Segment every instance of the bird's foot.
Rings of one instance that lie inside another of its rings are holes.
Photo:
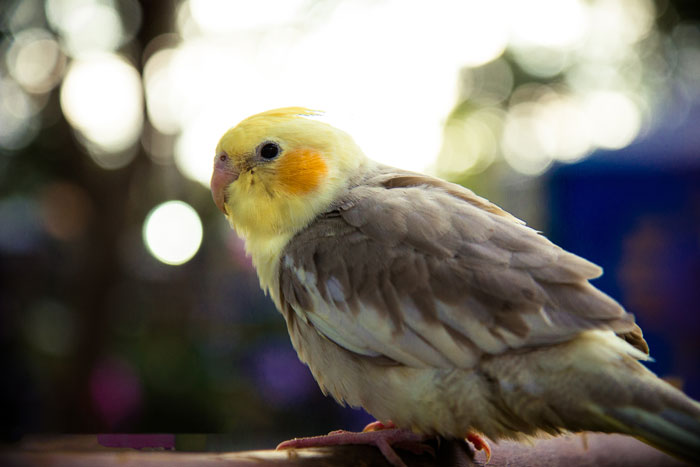
[[[355,444],[376,446],[382,453],[388,462],[395,467],[406,467],[406,465],[394,450],[396,448],[410,451],[415,454],[431,453],[434,457],[435,453],[433,448],[423,443],[430,436],[417,434],[409,430],[399,429],[395,427],[393,423],[385,424],[377,421],[368,425],[363,432],[358,433],[341,430],[333,431],[327,435],[295,439],[283,442],[277,446],[278,450],[283,449],[332,446]]]
[[[488,443],[484,438],[477,434],[472,432],[469,432],[466,437],[467,441],[468,441],[473,445],[475,450],[483,450],[485,454],[487,464],[490,459],[491,455],[491,449]]]

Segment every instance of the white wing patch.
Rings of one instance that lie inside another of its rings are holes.
[[[326,281],[326,288],[330,296],[334,301],[339,302],[345,301],[346,297],[341,285],[337,278],[333,277],[329,277],[331,278]]]
[[[440,322],[431,322],[427,321],[423,318],[413,302],[409,300],[403,300],[402,305],[403,316],[405,319],[405,323],[408,327],[419,335],[444,357],[449,363],[449,367],[468,368],[474,366],[477,361],[477,356],[472,348],[469,347],[464,343],[454,339],[449,333],[444,325]]]
[[[440,320],[458,332],[462,333],[477,346],[484,351],[491,354],[497,354],[502,352],[508,348],[505,342],[491,333],[484,324],[475,319],[473,314],[467,313],[439,301],[436,302],[438,316]]]
[[[338,310],[332,305],[323,300],[318,289],[315,275],[295,266],[293,260],[288,256],[284,257],[284,266],[291,270],[306,289],[309,297],[312,301],[312,310],[303,310],[293,306],[296,313],[312,323],[318,332],[350,351],[367,356],[379,356],[378,352],[370,350],[365,343],[367,338],[363,339],[360,332],[344,332],[349,329],[358,331],[352,319],[352,313],[345,311]],[[342,293],[339,283],[337,292]]]

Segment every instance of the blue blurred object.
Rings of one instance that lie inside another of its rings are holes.
[[[578,164],[559,166],[551,171],[547,184],[547,195],[550,211],[549,237],[557,244],[602,266],[606,273],[593,283],[619,301],[636,316],[655,360],[647,366],[660,376],[679,379],[687,393],[696,399],[700,397],[700,343],[697,337],[700,333],[700,128],[700,108],[695,108],[681,126],[674,128],[662,128],[638,142],[619,151],[601,151]]]
[[[44,237],[36,203],[33,199],[21,196],[14,196],[0,200],[0,236],[0,253],[15,254],[26,254],[36,252],[43,244]]]

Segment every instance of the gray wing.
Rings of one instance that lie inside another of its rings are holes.
[[[421,367],[470,368],[483,356],[567,341],[586,329],[612,330],[644,352],[648,350],[634,319],[619,304],[587,282],[603,273],[599,267],[562,249],[493,204],[462,187],[433,178],[405,172],[390,173],[386,169],[351,190],[348,196],[292,239],[284,251],[280,271],[280,298],[283,306],[313,325],[319,333],[350,351],[366,356],[387,357],[405,365]]]

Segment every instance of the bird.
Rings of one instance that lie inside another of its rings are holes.
[[[283,317],[298,358],[307,365],[322,391],[342,404],[361,407],[378,420],[363,433],[337,432],[316,439],[320,445],[362,442],[363,438],[378,446],[393,465],[404,465],[390,444],[436,437],[473,440],[476,448],[489,448],[481,436],[496,440],[530,440],[537,437],[584,431],[628,434],[683,460],[700,461],[700,404],[655,375],[640,362],[650,360],[648,347],[633,315],[589,282],[603,273],[599,266],[563,249],[503,209],[466,188],[435,177],[387,166],[368,158],[349,134],[317,118],[320,112],[302,107],[285,107],[252,115],[224,133],[216,147],[211,187],[214,202],[243,242],[256,270],[261,288],[269,295]],[[284,448],[314,445],[302,440],[288,441]],[[410,145],[410,135],[395,135],[397,152],[402,141]]]

